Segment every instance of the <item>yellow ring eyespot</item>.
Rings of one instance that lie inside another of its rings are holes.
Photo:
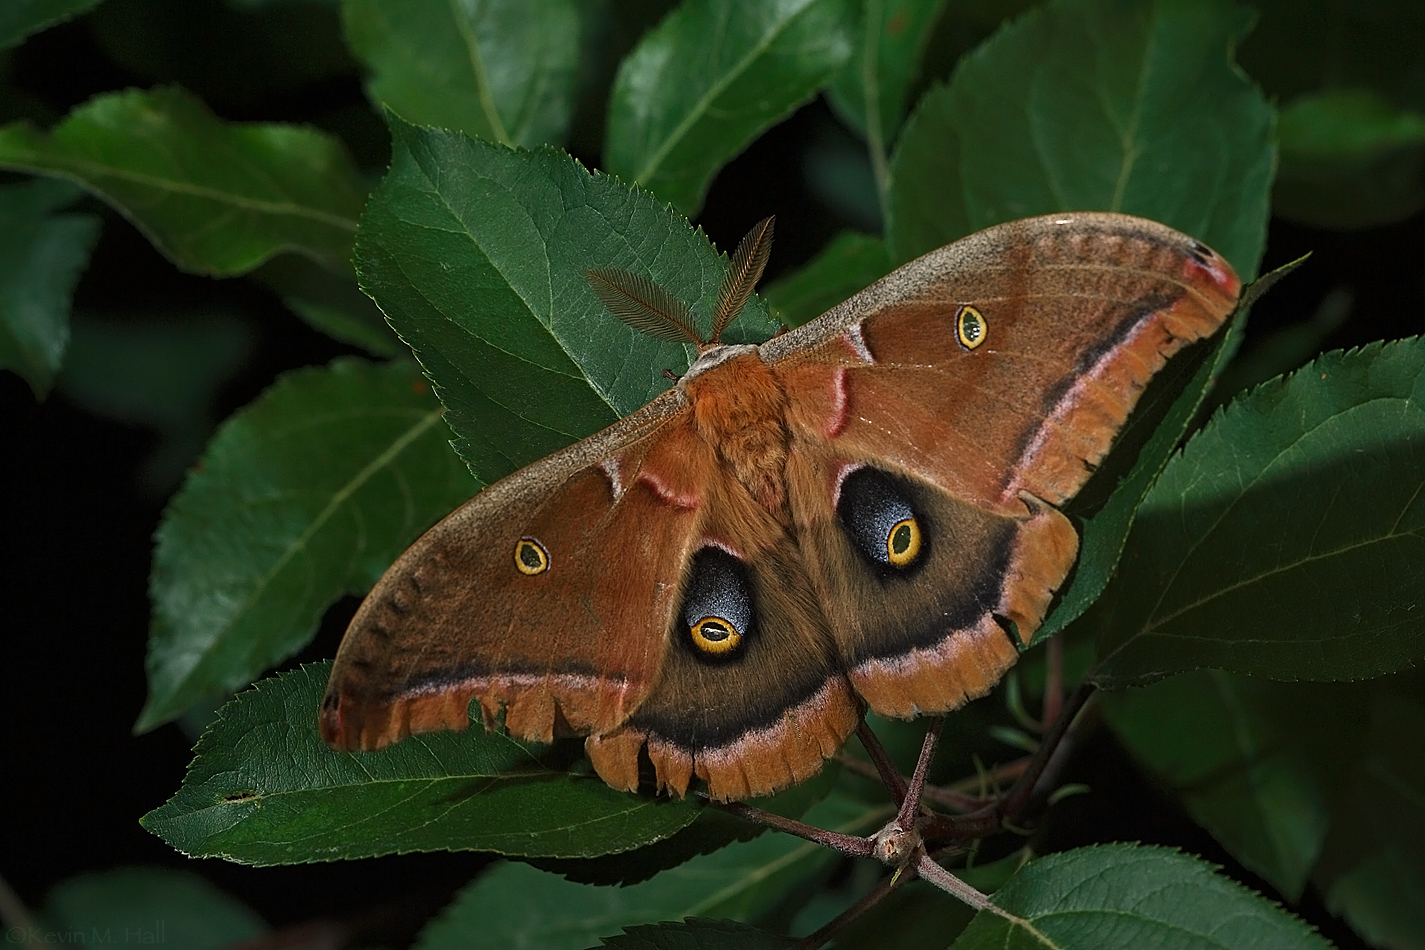
[[[960,343],[968,349],[974,349],[983,343],[987,335],[987,322],[981,313],[975,308],[971,306],[962,306],[957,315],[957,335]]]
[[[515,546],[514,559],[515,565],[520,572],[529,576],[541,574],[549,568],[549,557],[547,551],[540,542],[533,538],[525,537],[519,540]]]
[[[918,523],[914,517],[899,521],[891,528],[886,541],[887,556],[891,565],[898,567],[904,567],[913,563],[920,553],[922,538]]]
[[[717,655],[725,654],[733,650],[740,644],[742,637],[733,624],[723,618],[715,617],[706,617],[691,627],[691,637],[694,644],[698,649],[708,654]]]

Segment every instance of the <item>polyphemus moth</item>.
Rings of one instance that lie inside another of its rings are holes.
[[[338,653],[318,721],[323,739],[338,750],[379,749],[415,732],[465,728],[473,697],[489,729],[500,719],[513,736],[545,742],[562,735],[582,736],[596,772],[616,789],[636,789],[645,752],[657,787],[683,796],[696,775],[718,801],[768,794],[806,779],[843,745],[866,708],[893,718],[948,711],[990,690],[1029,641],[1077,556],[1077,531],[1057,507],[1076,494],[1109,447],[1151,376],[1182,346],[1216,332],[1235,306],[1240,284],[1228,263],[1204,245],[1160,224],[1116,214],[1065,213],[998,225],[916,259],[805,326],[758,345],[720,345],[717,337],[746,302],[768,257],[770,220],[756,227],[733,256],[709,342],[700,341],[686,308],[646,277],[607,269],[586,274],[611,311],[643,331],[699,344],[699,357],[671,389],[620,422],[490,486],[427,532],[388,570],[356,613]]]

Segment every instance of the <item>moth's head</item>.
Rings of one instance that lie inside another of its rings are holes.
[[[721,334],[744,307],[764,270],[770,253],[773,219],[768,217],[757,224],[743,239],[730,259],[719,296],[711,334],[706,340],[697,331],[693,317],[687,306],[648,276],[610,267],[584,271],[591,287],[609,311],[631,327],[654,338],[698,346],[700,354],[687,375],[692,376],[736,354],[724,354],[703,367],[704,359],[725,348],[745,352],[753,347],[726,347],[720,343]]]
[[[697,357],[679,381],[680,388],[699,375],[741,354],[757,352],[758,346],[747,344],[715,344],[701,348]]]

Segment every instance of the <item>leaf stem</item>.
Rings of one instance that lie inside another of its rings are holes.
[[[1043,730],[1048,730],[1058,718],[1063,706],[1063,681],[1064,645],[1062,637],[1050,637],[1046,645],[1046,676],[1044,688],[1042,716]]]
[[[894,874],[884,879],[874,888],[828,923],[799,942],[799,950],[815,950],[835,936],[850,923],[901,886],[916,877],[915,867],[911,866],[906,869],[906,873]]]
[[[896,821],[904,828],[910,829],[921,813],[921,805],[926,779],[930,763],[934,756],[945,720],[944,715],[932,717],[913,776],[902,802]]]
[[[907,787],[906,779],[902,776],[876,735],[863,718],[858,724],[857,735],[869,755],[876,770],[896,805],[900,806],[906,797]]]
[[[710,801],[712,806],[750,821],[823,845],[846,855],[856,857],[866,857],[872,854],[872,840],[865,837],[840,833],[819,828],[740,802],[722,802]]]
[[[1019,814],[1028,803],[1051,761],[1060,751],[1062,741],[1069,728],[1095,691],[1094,685],[1086,680],[1077,687],[1037,750],[1009,791],[981,809],[961,816],[933,815],[926,824],[925,837],[937,845],[968,841],[988,835]]]
[[[1016,924],[1028,927],[1028,923],[993,904],[988,897],[960,879],[931,859],[929,855],[922,851],[913,865],[920,877],[972,907],[998,915]]]

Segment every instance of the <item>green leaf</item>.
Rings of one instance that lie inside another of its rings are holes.
[[[144,817],[141,825],[183,853],[259,865],[335,860],[414,851],[475,850],[534,856],[589,857],[633,848],[675,833],[698,815],[697,804],[618,793],[592,775],[573,774],[534,746],[479,730],[417,736],[377,753],[340,753],[323,746],[315,722],[331,664],[322,662],[265,680],[224,706],[216,723],[201,737],[182,787],[169,802]]]
[[[1417,609],[1425,589],[1425,495],[1420,488],[1425,456],[1425,340],[1417,339],[1328,354],[1290,377],[1267,383],[1229,405],[1166,468],[1142,506],[1114,583],[1084,619],[1098,629],[1096,682],[1109,688],[1147,682],[1178,671],[1209,667],[1285,680],[1345,681],[1370,677],[1416,665],[1425,657],[1425,618]]]
[[[1051,947],[1067,950],[1131,950],[1155,946],[1186,950],[1231,950],[1265,947],[1281,950],[1329,950],[1330,945],[1304,923],[1267,900],[1220,875],[1205,861],[1163,848],[1118,844],[1084,848],[1034,859],[993,896],[993,903],[1021,920],[1017,923],[983,910],[952,945],[952,950],[1010,950]]]
[[[630,928],[622,935],[605,940],[601,945],[611,950],[795,950],[799,943],[789,938],[759,930],[744,924],[722,921],[693,919],[680,923],[664,923]]]
[[[1350,317],[1355,301],[1355,295],[1347,285],[1337,285],[1325,296],[1310,317],[1299,322],[1269,329],[1262,335],[1249,333],[1243,351],[1234,357],[1219,375],[1205,407],[1216,408],[1247,389],[1299,368],[1323,351],[1325,342]]]
[[[295,251],[337,271],[346,267],[366,190],[341,145],[334,138],[310,128],[286,125],[225,123],[182,89],[132,90],[101,95],[76,108],[50,133],[41,133],[26,121],[0,127],[0,167],[69,179],[114,206],[182,269],[219,277],[243,273],[282,251]]]
[[[70,303],[75,286],[99,234],[100,219],[91,215],[54,213],[74,202],[80,192],[62,182],[37,181],[0,187],[0,220],[6,224],[0,231],[0,369],[10,369],[26,380],[37,398],[43,398],[51,388],[62,361],[69,336]]]
[[[442,0],[343,0],[344,21],[349,44],[374,72],[368,83],[368,94],[410,122],[446,128],[494,142],[527,146],[562,142],[572,113],[580,48],[578,11],[573,0],[474,0],[458,4]]]
[[[519,863],[493,868],[464,890],[440,918],[425,929],[417,950],[443,950],[447,948],[501,948],[522,943],[552,950],[581,950],[627,926],[693,916],[753,921],[776,906],[795,882],[807,880],[838,859],[835,852],[805,840],[773,832],[690,860],[640,884],[617,888],[572,882]],[[887,818],[886,810],[837,795],[812,808],[805,820],[811,824],[849,833],[866,834]]]
[[[443,131],[416,128],[392,116],[394,151],[391,171],[373,195],[357,242],[356,257],[362,285],[417,355],[447,408],[457,450],[480,480],[490,482],[602,428],[645,404],[669,385],[663,370],[681,371],[688,365],[691,349],[633,332],[605,309],[583,275],[585,270],[611,265],[653,277],[708,324],[727,265],[702,235],[656,199],[607,175],[589,172],[563,152],[510,150]],[[755,296],[723,338],[731,343],[765,339],[776,329]]]
[[[1219,338],[1204,345],[1209,349],[1195,365],[1192,352],[1179,355],[1151,381],[1115,445],[1085,489],[1065,507],[1071,517],[1087,511],[1080,524],[1080,551],[1072,576],[1033,637],[1032,644],[1041,643],[1078,620],[1096,601],[1112,579],[1140,506],[1193,421],[1215,381],[1236,350],[1241,335],[1244,317],[1238,317]],[[1118,460],[1129,456],[1133,460],[1130,469],[1120,477]],[[1097,495],[1107,488],[1112,491],[1099,507]],[[1168,399],[1166,412],[1160,407]]]
[[[944,0],[862,0],[863,14],[854,55],[832,80],[827,90],[828,100],[840,117],[865,137],[884,203],[888,152],[905,117],[909,92],[934,26],[944,6]]]
[[[1298,162],[1336,162],[1356,165],[1369,163],[1382,151],[1419,147],[1425,143],[1425,119],[1409,111],[1397,109],[1377,95],[1364,90],[1329,90],[1297,99],[1282,111],[1279,119],[1278,132],[1283,168]]]
[[[200,467],[170,504],[158,529],[150,592],[155,606],[147,663],[151,694],[135,728],[142,732],[174,718],[199,699],[237,689],[302,647],[314,633],[323,611],[342,594],[364,592],[419,533],[478,488],[450,451],[439,406],[415,367],[407,363],[376,366],[345,358],[327,366],[288,373],[254,403],[229,419],[207,449]]]
[[[902,886],[853,921],[837,935],[835,946],[838,950],[882,950],[887,947],[899,950],[945,950],[950,940],[967,926],[974,914],[974,910],[954,897],[922,880],[916,880]]]
[[[904,131],[892,163],[891,217],[888,237],[893,259],[903,262],[965,235],[1003,221],[1062,210],[1106,210],[1134,214],[1164,222],[1213,246],[1245,277],[1254,273],[1263,244],[1273,166],[1272,110],[1257,89],[1230,63],[1229,52],[1246,32],[1250,12],[1226,0],[1056,0],[1017,19],[961,61],[949,85],[928,92]]]
[[[1425,116],[1398,108],[1374,93],[1362,90],[1328,90],[1298,98],[1282,111],[1279,122],[1281,164],[1274,193],[1274,207],[1280,214],[1315,227],[1337,228],[1372,227],[1404,220],[1425,207]]]
[[[645,187],[689,216],[698,210],[715,173],[764,131],[810,98],[852,54],[856,7],[852,0],[768,0],[750,5],[732,0],[687,0],[644,38],[622,64],[612,93],[605,147],[605,168],[625,181]]]
[[[805,186],[810,193],[830,210],[860,231],[876,234],[884,232],[884,183],[876,177],[880,170],[874,167],[866,148],[847,134],[828,134],[815,137],[806,147],[802,164]]]
[[[1400,950],[1419,950],[1425,930],[1425,870],[1418,854],[1396,845],[1385,844],[1376,853],[1338,879],[1327,895],[1327,905],[1331,912],[1342,917],[1371,945]]]
[[[284,304],[312,327],[339,341],[361,348],[377,356],[393,358],[409,353],[373,301],[359,290],[352,274],[339,275],[305,258],[290,254],[283,254],[265,263],[250,275],[256,281],[268,287],[281,296]]]
[[[200,454],[215,425],[214,405],[220,389],[246,362],[255,344],[249,324],[230,312],[189,311],[170,317],[106,319],[77,315],[65,366],[57,385],[64,397],[94,414],[155,430],[159,439],[138,473],[138,483],[155,499],[168,499]]]
[[[57,935],[42,942],[49,944],[169,944],[193,950],[212,950],[257,940],[269,932],[261,918],[238,900],[219,891],[201,877],[189,872],[158,868],[123,868],[71,878],[50,890],[42,917]]]
[[[96,5],[100,0],[6,0],[5,4],[0,4],[0,51],[18,45],[27,36],[77,16]]]
[[[773,316],[792,328],[805,324],[887,274],[892,268],[882,239],[851,231],[843,231],[834,237],[818,255],[796,272],[780,279],[765,290],[764,295]]]
[[[251,330],[237,315],[222,311],[188,311],[180,317],[124,319],[81,315],[75,319],[71,351],[58,385],[64,396],[92,413],[130,424],[171,432],[187,430],[206,419],[219,387],[239,369],[253,345]]]
[[[1117,736],[1154,779],[1177,794],[1190,814],[1242,863],[1293,902],[1299,900],[1327,834],[1338,786],[1348,773],[1366,724],[1360,712],[1370,705],[1359,687],[1330,684],[1284,684],[1211,670],[1178,675],[1144,688],[1102,695],[1104,708]]]
[[[751,840],[768,831],[768,827],[714,808],[704,808],[692,823],[671,837],[628,852],[591,859],[562,860],[532,859],[528,863],[577,883],[604,885],[625,885],[641,883],[670,868],[674,868],[699,855],[710,854],[734,842]],[[800,819],[810,807],[826,798],[836,784],[841,772],[840,763],[831,759],[814,778],[769,797],[749,799],[746,803],[785,817]]]
[[[827,99],[842,119],[870,140],[889,148],[907,111],[907,98],[933,27],[945,5],[944,0],[865,0],[855,54],[834,77],[827,88]]]
[[[1315,879],[1330,911],[1341,916],[1372,945],[1398,950],[1419,950],[1425,930],[1425,690],[1418,672],[1371,684],[1378,687],[1369,703],[1370,730],[1360,747],[1360,757],[1341,772],[1347,779]]]

